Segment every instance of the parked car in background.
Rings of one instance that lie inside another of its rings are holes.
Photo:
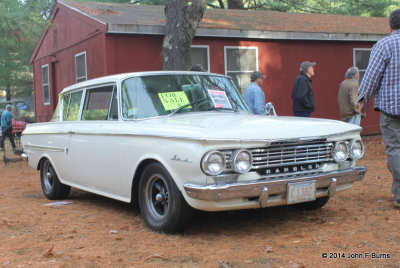
[[[361,127],[339,121],[309,118],[252,115],[230,77],[202,72],[144,72],[114,75],[90,80],[65,88],[62,92],[52,122],[28,125],[22,136],[22,143],[30,166],[39,170],[42,189],[45,196],[50,199],[65,199],[73,187],[122,201],[137,203],[148,226],[154,230],[172,233],[184,230],[188,225],[194,209],[209,211],[219,211],[260,208],[284,205],[294,205],[308,209],[322,208],[335,193],[348,189],[356,182],[363,179],[367,168],[357,165],[357,160],[363,156],[364,148],[360,135]]]
[[[23,131],[26,127],[27,123],[23,121],[19,121],[14,119],[12,119],[12,128],[14,135],[18,137],[21,136],[21,135]]]

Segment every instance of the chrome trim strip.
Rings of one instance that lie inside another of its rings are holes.
[[[226,139],[220,138],[222,139],[212,138],[188,137],[168,135],[143,134],[136,134],[132,133],[128,134],[110,133],[93,133],[75,132],[74,136],[75,135],[81,135],[104,136],[131,136],[152,137],[167,138],[176,139],[180,139],[200,141],[204,141],[211,142],[216,141],[239,142],[241,143],[246,142],[255,142],[266,143],[266,146],[270,146],[271,143],[276,142],[280,142],[284,141],[291,142],[301,142],[310,139],[310,140],[315,139],[326,139],[331,137],[343,135],[352,133],[357,134],[359,133],[359,130],[355,131],[353,130],[351,131],[341,132],[329,135],[314,137],[287,139],[278,139],[274,140],[268,139],[236,139],[234,138],[230,139]],[[46,132],[48,133],[43,132],[39,133],[23,133],[23,135],[49,135],[53,134],[57,135],[64,134],[68,134],[68,130],[63,132]]]
[[[328,158],[324,159],[310,160],[298,162],[290,162],[274,164],[266,164],[260,165],[257,163],[253,163],[252,169],[270,168],[279,167],[289,166],[298,165],[303,165],[317,163],[324,163],[333,161],[333,159],[331,158]]]
[[[327,165],[326,164],[322,164],[319,169],[304,170],[302,171],[290,172],[277,174],[265,175],[259,174],[259,179],[262,179],[267,180],[265,179],[275,180],[287,178],[296,178],[314,175],[319,174],[321,174],[321,171],[319,170],[323,170],[323,165]]]
[[[63,148],[47,146],[33,145],[32,145],[26,144],[28,145],[24,145],[24,148],[30,150],[42,151],[59,152],[63,152],[67,149]]]
[[[98,136],[111,136],[128,137],[132,136],[139,137],[152,137],[175,139],[181,139],[199,141],[205,141],[210,142],[217,141],[221,142],[222,141],[235,142],[239,143],[246,142],[255,142],[264,143],[266,147],[270,145],[270,141],[266,139],[265,140],[261,140],[231,139],[221,139],[203,138],[187,137],[163,135],[149,134],[130,134],[108,133],[92,133],[74,132],[73,135],[77,135]],[[43,133],[24,133],[25,136],[32,135],[71,135],[70,131],[65,131],[65,132]]]
[[[367,170],[364,166],[359,166],[354,168],[348,169],[301,177],[293,178],[290,177],[277,180],[261,180],[245,182],[241,182],[222,185],[202,185],[187,183],[184,186],[185,191],[189,197],[202,200],[215,201],[237,198],[243,198],[262,197],[265,201],[265,193],[263,193],[266,186],[268,189],[268,196],[277,195],[286,195],[287,183],[298,182],[309,180],[316,180],[316,189],[325,188],[329,190],[329,186],[331,186],[331,192],[333,195],[333,187],[352,183],[363,179]],[[328,191],[326,191],[326,195],[328,195]]]

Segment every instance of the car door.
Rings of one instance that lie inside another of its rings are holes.
[[[56,170],[58,175],[63,182],[74,182],[73,171],[71,168],[70,149],[70,140],[72,133],[73,126],[78,119],[82,98],[83,90],[78,90],[76,91],[69,92],[61,96],[59,106],[57,107],[51,123],[48,127],[52,134],[44,136],[46,146],[48,147],[50,158]]]
[[[94,88],[90,88],[86,90],[80,121],[76,122],[70,141],[70,156],[74,179],[80,185],[88,190],[100,193],[117,194],[121,193],[121,187],[117,157],[117,153],[118,137],[114,135],[118,122],[117,101],[116,86],[112,85],[107,85]]]

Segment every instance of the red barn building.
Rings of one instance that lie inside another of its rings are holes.
[[[345,71],[352,66],[358,66],[363,74],[367,65],[371,48],[376,41],[390,34],[387,18],[374,18],[333,15],[288,13],[269,11],[258,11],[207,9],[193,41],[191,55],[193,63],[200,63],[211,72],[225,74],[233,77],[243,90],[250,83],[250,73],[254,70],[258,70],[267,76],[263,87],[268,101],[273,101],[279,115],[292,115],[291,91],[293,80],[298,73],[300,63],[305,60],[317,62],[313,83],[316,100],[316,110],[312,116],[324,118],[339,119],[337,96],[339,84],[344,78]],[[34,92],[36,117],[38,122],[49,121],[58,101],[58,95],[64,87],[84,80],[117,73],[141,71],[160,70],[162,65],[162,41],[165,28],[164,6],[157,6],[88,2],[60,0],[54,6],[49,25],[44,31],[31,58],[34,75]],[[378,114],[371,111],[367,118],[361,121],[365,133],[374,133],[379,132]]]

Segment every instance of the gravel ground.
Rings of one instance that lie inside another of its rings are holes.
[[[363,137],[367,149],[366,156],[359,162],[369,169],[364,181],[355,183],[352,189],[335,195],[324,208],[318,211],[302,211],[289,207],[218,213],[198,213],[190,227],[183,235],[169,235],[152,232],[145,225],[138,210],[127,204],[73,189],[68,200],[73,203],[57,206],[44,206],[51,202],[44,197],[41,191],[38,171],[29,168],[24,162],[0,163],[0,260],[0,267],[219,267],[223,268],[248,267],[400,267],[400,211],[392,208],[392,196],[390,192],[391,178],[386,166],[384,147],[380,136]]]

